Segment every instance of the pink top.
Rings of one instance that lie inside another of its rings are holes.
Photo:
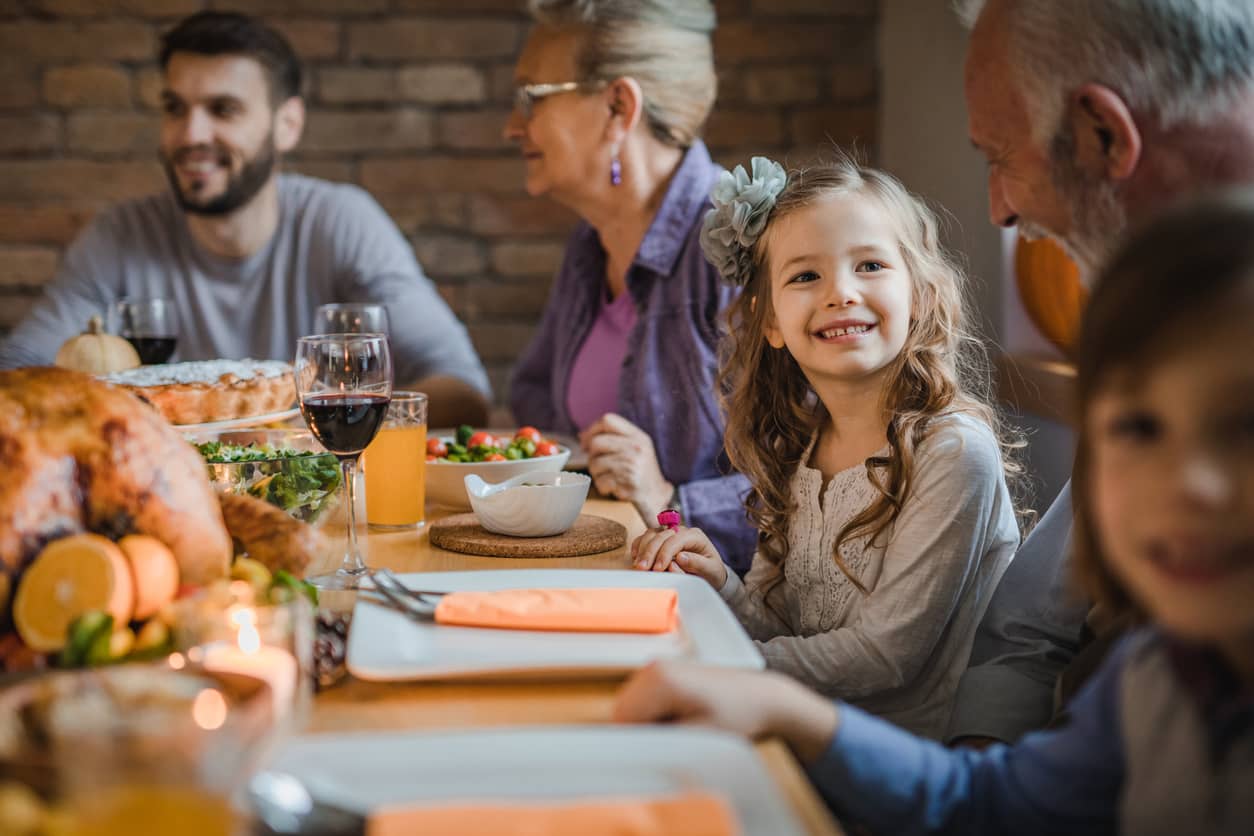
[[[637,312],[629,292],[625,290],[611,301],[602,293],[600,306],[595,319],[573,362],[566,398],[569,415],[577,428],[582,430],[596,421],[608,412],[618,411],[618,394],[621,369],[628,349],[628,339],[637,319]]]

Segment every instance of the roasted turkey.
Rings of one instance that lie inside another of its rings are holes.
[[[295,519],[283,510],[265,501],[246,495],[224,494],[219,495],[223,515],[229,532],[241,551],[273,571],[283,569],[301,578],[310,563],[326,549],[325,538],[312,526]]]
[[[84,374],[57,368],[30,368],[0,372],[0,568],[11,577],[20,572],[48,541],[74,532],[93,531],[114,537],[133,532],[153,535],[174,551],[184,583],[199,584],[227,575],[232,554],[232,540],[200,456],[159,414],[133,396]]]

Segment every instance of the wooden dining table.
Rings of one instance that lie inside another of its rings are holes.
[[[612,722],[612,704],[623,677],[553,681],[465,681],[369,682],[351,677],[315,695],[308,731],[312,733],[395,730],[442,730],[531,725],[606,724]],[[379,533],[360,526],[362,550],[369,565],[401,572],[420,572],[540,568],[621,570],[631,568],[626,547],[589,556],[558,558],[499,558],[465,555],[435,547],[429,541],[426,527],[410,531]],[[811,836],[843,834],[787,747],[776,739],[757,741],[755,751],[793,813]],[[590,497],[582,513],[613,519],[627,527],[629,544],[645,527],[631,503]],[[334,570],[342,553],[342,537],[320,562],[309,567],[310,574]],[[323,604],[338,610],[352,607],[352,593],[324,593]],[[454,512],[428,506],[428,523]],[[332,535],[333,521],[324,529]]]

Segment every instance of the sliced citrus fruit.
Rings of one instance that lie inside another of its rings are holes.
[[[135,586],[135,597],[133,618],[141,620],[148,618],[174,599],[179,587],[179,567],[172,551],[160,540],[148,535],[128,535],[120,539],[117,544],[128,559]]]
[[[25,644],[33,650],[46,653],[60,650],[66,643],[69,624],[79,615],[91,610],[101,610],[113,615],[116,624],[125,624],[131,620],[135,595],[131,572],[123,552],[107,538],[93,534],[79,534],[52,542],[39,554],[20,579],[13,605],[13,616],[16,627]]]

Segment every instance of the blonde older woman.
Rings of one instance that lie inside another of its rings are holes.
[[[634,502],[649,516],[670,506],[711,535],[734,570],[746,569],[756,540],[742,506],[748,482],[730,470],[722,445],[723,424],[714,391],[721,312],[735,293],[703,258],[698,238],[710,191],[720,171],[698,137],[717,92],[710,39],[716,16],[708,0],[534,0],[530,8],[535,22],[516,67],[517,95],[505,135],[518,144],[526,162],[526,190],[533,195],[546,195],[575,211],[583,220],[571,237],[538,333],[514,370],[509,397],[517,420],[553,431],[579,432],[598,491]]]

